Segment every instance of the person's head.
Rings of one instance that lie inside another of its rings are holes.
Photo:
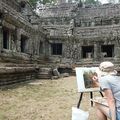
[[[101,63],[100,63],[99,67],[97,71],[98,76],[112,75],[116,75],[117,74],[117,70],[116,72],[115,67],[113,63],[109,61],[105,61]]]

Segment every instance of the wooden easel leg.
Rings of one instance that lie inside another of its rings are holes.
[[[82,101],[83,92],[81,92],[80,96],[77,106],[78,109],[80,107],[81,99]]]
[[[90,92],[90,99],[93,99],[93,94],[94,93]],[[93,101],[91,101],[91,105],[93,108]]]
[[[100,93],[103,98],[104,96],[100,90]]]

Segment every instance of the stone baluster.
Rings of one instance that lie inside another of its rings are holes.
[[[120,47],[118,46],[116,46],[115,49],[115,54],[116,52],[115,56],[116,58],[120,58]]]
[[[99,60],[101,58],[100,53],[100,46],[96,41],[94,44],[94,60]]]
[[[82,46],[80,46],[79,49],[79,60],[82,59]]]
[[[0,21],[0,53],[3,47],[3,43],[2,45],[3,41],[3,32],[2,21]]]
[[[20,45],[21,47],[21,31],[19,27],[17,30],[16,28],[16,37],[17,41],[16,39],[17,43],[16,44],[17,48],[17,52],[20,52],[21,50]]]
[[[120,58],[120,41],[118,37],[114,39],[116,40],[116,42],[114,48],[115,58]]]

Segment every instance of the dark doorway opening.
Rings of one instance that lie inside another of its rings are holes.
[[[5,49],[9,49],[9,30],[7,28],[3,28],[3,48]]]
[[[113,57],[114,55],[114,45],[102,45],[101,48],[101,50],[103,57]]]
[[[93,58],[94,54],[94,46],[82,46],[82,58]]]
[[[52,55],[62,55],[62,43],[52,43],[51,46],[51,51]]]
[[[40,54],[43,54],[43,42],[40,42],[39,51]]]

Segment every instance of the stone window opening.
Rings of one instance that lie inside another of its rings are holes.
[[[21,52],[26,53],[27,51],[26,52],[27,47],[27,43],[28,37],[23,35],[21,35]]]
[[[44,42],[40,41],[39,52],[39,54],[43,54],[43,43]]]
[[[5,49],[9,49],[9,29],[5,28],[3,28],[3,48]]]
[[[102,25],[101,22],[102,21],[96,20],[95,22],[95,26],[101,26]]]
[[[101,48],[102,56],[105,57],[113,57],[114,55],[114,45],[102,45]]]
[[[103,27],[105,25],[112,25],[112,20],[110,19],[103,19],[102,22]]]
[[[115,19],[114,23],[117,24],[119,24],[119,19]]]
[[[0,19],[1,19],[3,15],[0,11]]]
[[[88,22],[88,27],[92,26],[92,22]]]
[[[51,46],[51,54],[54,55],[62,55],[62,43],[52,43]]]
[[[77,27],[81,27],[81,19],[80,21],[76,20],[74,22],[74,26]]]
[[[93,58],[94,50],[94,46],[82,46],[82,58]]]
[[[25,8],[26,6],[26,5],[25,1],[21,1],[20,6],[22,7],[20,8]]]
[[[3,15],[0,11],[0,26],[2,26],[3,19]]]

